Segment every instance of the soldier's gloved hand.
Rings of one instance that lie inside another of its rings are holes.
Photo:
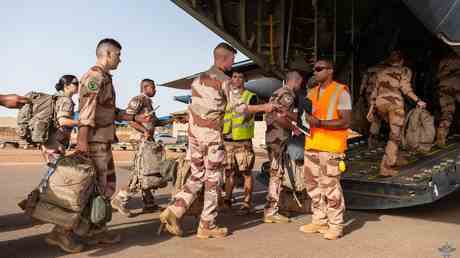
[[[417,106],[421,108],[426,108],[426,104],[427,106],[426,102],[420,100],[417,102]]]
[[[152,115],[150,114],[140,114],[135,116],[135,121],[141,123],[148,123],[152,121]]]

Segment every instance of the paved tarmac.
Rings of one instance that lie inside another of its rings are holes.
[[[39,181],[44,171],[43,166],[37,164],[38,160],[26,163],[26,158],[18,151],[14,156],[3,151],[0,154],[0,204],[0,257],[10,258],[17,257],[131,257],[135,258],[148,257],[262,257],[266,258],[299,257],[442,257],[438,249],[448,242],[452,248],[460,248],[460,192],[455,193],[431,205],[387,211],[347,211],[346,218],[347,224],[345,237],[336,241],[327,241],[317,234],[305,234],[297,230],[299,226],[310,221],[311,215],[295,216],[293,223],[285,225],[265,224],[261,222],[265,190],[261,185],[257,185],[256,199],[257,210],[255,214],[243,217],[230,213],[219,216],[218,222],[229,227],[232,233],[227,239],[200,240],[194,236],[197,219],[188,216],[184,222],[187,235],[183,238],[172,237],[164,233],[158,237],[156,233],[159,226],[158,213],[137,215],[133,218],[124,218],[119,213],[114,213],[111,229],[122,234],[123,241],[116,245],[101,245],[87,248],[83,253],[70,255],[60,251],[57,247],[49,246],[44,242],[44,238],[51,228],[50,224],[30,227],[30,221],[16,205]],[[127,166],[130,154],[116,154],[120,161],[117,166],[118,185],[126,182],[128,174]],[[170,187],[161,191],[158,196],[159,203],[164,205],[168,202]],[[133,204],[133,208],[141,208],[141,201],[137,198]],[[452,257],[460,257],[460,249],[452,253]],[[20,163],[13,156],[20,157]],[[256,168],[261,164],[259,158]]]

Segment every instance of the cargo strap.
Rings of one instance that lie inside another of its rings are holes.
[[[48,168],[48,169],[46,173],[43,177],[38,187],[40,193],[44,193],[48,187],[49,178],[53,175],[56,169],[57,165],[57,163],[59,159],[54,160],[54,161],[47,164]]]
[[[294,199],[299,207],[303,207],[296,194],[297,189],[296,188],[295,177],[292,166],[290,157],[289,156],[286,149],[286,151],[282,152],[283,153],[282,160],[282,165],[287,173],[289,179],[293,188],[292,191],[292,192]]]

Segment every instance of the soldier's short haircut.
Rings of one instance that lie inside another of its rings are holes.
[[[150,83],[155,86],[155,84],[154,80],[148,78],[144,78],[146,79],[141,80],[140,87],[141,93],[143,92],[144,88],[144,84],[146,83]]]
[[[122,49],[122,47],[120,43],[116,40],[111,38],[105,38],[98,42],[96,49],[96,54],[98,57],[104,55],[107,47],[112,46],[110,47],[114,47],[120,50]]]
[[[219,43],[215,48],[213,52],[215,57],[217,53],[220,49],[223,49],[233,53],[234,54],[238,53],[237,52],[237,50],[227,43],[223,42],[221,43]]]
[[[286,81],[294,80],[298,79],[302,80],[303,78],[301,73],[299,72],[301,71],[295,70],[289,70],[286,74]]]

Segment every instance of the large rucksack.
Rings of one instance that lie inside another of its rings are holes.
[[[420,152],[429,152],[432,148],[435,137],[436,131],[434,123],[434,118],[427,110],[419,108],[415,108],[410,110],[405,119],[402,134],[402,144],[403,148]]]
[[[48,139],[50,130],[55,124],[55,119],[54,112],[57,96],[39,92],[30,92],[25,95],[31,100],[31,103],[25,105],[18,111],[17,118],[17,134],[21,139],[25,140],[29,143],[45,143]]]
[[[27,198],[18,204],[29,216],[41,222],[50,223],[57,225],[69,230],[74,230],[78,228],[80,232],[87,232],[89,229],[89,217],[85,219],[84,213],[94,213],[94,198],[97,194],[96,179],[96,171],[93,162],[88,157],[74,154],[59,159],[51,165],[42,180],[39,186],[30,193]],[[81,226],[86,224],[86,228]]]
[[[94,187],[96,182],[96,171],[93,163],[91,159],[87,157],[79,155],[69,155],[61,158],[56,161],[55,168],[50,168],[52,173],[48,172],[40,185],[40,200],[74,212],[81,212],[86,206],[90,198],[95,191]]]
[[[142,141],[136,154],[134,160],[134,170],[130,180],[130,189],[135,190],[141,190],[155,189],[167,186],[167,179],[163,177],[162,173],[163,155],[163,148],[161,144],[156,143],[152,141]]]

